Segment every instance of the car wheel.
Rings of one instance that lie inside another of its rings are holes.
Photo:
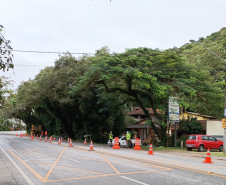
[[[192,151],[192,148],[187,148],[188,151]]]
[[[219,149],[220,152],[223,152],[223,146],[221,145]]]
[[[200,145],[198,149],[199,152],[203,152],[204,150],[204,146],[202,145]]]

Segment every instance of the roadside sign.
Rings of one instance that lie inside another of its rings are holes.
[[[179,109],[178,98],[174,97],[169,97],[169,121],[179,122]]]
[[[226,118],[223,118],[222,121],[222,128],[225,128],[226,130]]]

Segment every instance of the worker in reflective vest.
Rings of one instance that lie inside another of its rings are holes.
[[[110,143],[110,147],[112,147],[112,143],[113,137],[112,131],[110,131],[109,138],[111,145]]]
[[[129,149],[129,145],[131,137],[131,135],[128,130],[126,135],[127,145],[127,149]]]

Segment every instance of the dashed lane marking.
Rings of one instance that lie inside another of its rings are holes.
[[[136,180],[123,176],[119,176],[121,177],[134,182],[144,185],[149,185],[147,184]]]

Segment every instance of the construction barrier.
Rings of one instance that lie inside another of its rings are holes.
[[[204,163],[213,163],[211,160],[211,158],[210,149],[208,148],[206,156],[205,161],[202,162]]]
[[[141,139],[137,138],[136,137],[134,150],[141,150],[140,141],[140,140]]]
[[[114,147],[113,145],[112,149],[120,149],[119,143],[119,139],[120,138],[116,137],[114,139]]]
[[[149,152],[146,154],[150,155],[154,155],[153,152],[152,144],[150,144]]]

